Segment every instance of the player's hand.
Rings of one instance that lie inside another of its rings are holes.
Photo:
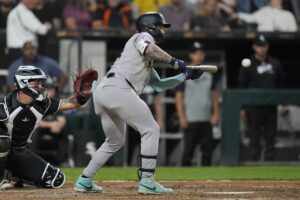
[[[182,117],[180,118],[179,119],[179,123],[181,128],[184,129],[188,128],[188,122],[186,118],[187,117]]]
[[[179,69],[180,72],[185,74],[187,70],[186,64],[183,60],[177,59],[172,57],[170,62],[169,62],[175,69]]]
[[[203,73],[203,71],[201,70],[195,70],[187,68],[186,71],[185,76],[186,74],[186,80],[192,79],[190,80],[192,80],[200,78],[200,77]]]
[[[240,118],[245,121],[246,119],[246,112],[243,108],[241,111],[240,109]]]
[[[216,126],[218,124],[219,118],[217,114],[213,114],[210,119],[211,124],[214,126]]]

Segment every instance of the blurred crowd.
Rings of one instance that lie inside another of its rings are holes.
[[[146,0],[51,0],[0,0],[0,29],[5,29],[8,25],[7,19],[10,12],[17,6],[19,2],[24,3],[42,23],[48,23],[52,29],[100,29],[115,28],[134,29],[134,22],[140,14],[151,11],[160,11],[172,25],[171,30],[196,30],[219,31],[228,31],[236,29],[252,29],[262,31],[287,31],[292,32],[297,30],[297,17],[292,13],[299,13],[299,7],[298,3],[292,0]]]

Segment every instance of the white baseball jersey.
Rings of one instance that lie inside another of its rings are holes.
[[[114,72],[119,75],[123,76],[125,78],[131,83],[138,94],[141,94],[144,88],[148,84],[150,77],[153,60],[149,59],[144,56],[145,51],[148,44],[156,44],[154,39],[149,33],[143,32],[141,33],[137,33],[130,38],[126,44],[123,51],[120,56],[115,62],[112,66],[110,72]]]

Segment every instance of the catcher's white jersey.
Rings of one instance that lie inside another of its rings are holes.
[[[120,56],[115,62],[112,66],[110,72],[114,72],[119,75],[124,76],[133,86],[138,94],[141,94],[144,88],[149,82],[152,64],[152,60],[149,59],[144,56],[144,53],[148,44],[152,43],[156,44],[154,39],[149,33],[143,32],[141,33],[137,33],[130,38],[126,44],[123,51]]]

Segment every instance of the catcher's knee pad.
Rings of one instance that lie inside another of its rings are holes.
[[[0,158],[5,157],[7,156],[10,150],[10,140],[9,136],[0,136]]]
[[[60,169],[53,166],[48,163],[44,171],[41,182],[39,184],[40,186],[49,188],[59,188],[63,186],[65,181],[65,176],[64,174]]]

